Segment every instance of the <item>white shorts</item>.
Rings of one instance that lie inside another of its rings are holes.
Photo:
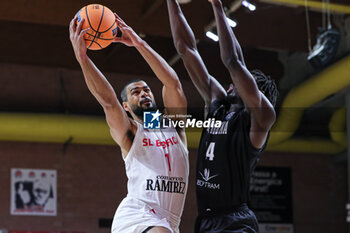
[[[149,227],[152,226],[158,226],[166,228],[172,233],[179,233],[178,225],[179,227],[180,218],[164,210],[158,208],[154,208],[147,204],[135,198],[129,197],[125,197],[117,209],[113,220],[111,232],[114,233],[141,233]]]

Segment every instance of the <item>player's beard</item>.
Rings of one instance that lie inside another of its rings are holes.
[[[152,105],[148,107],[142,108],[142,103],[141,106],[135,105],[131,106],[131,109],[134,114],[138,117],[142,118],[143,116],[143,112],[148,111],[156,111],[157,109],[157,107],[154,101],[152,101]]]

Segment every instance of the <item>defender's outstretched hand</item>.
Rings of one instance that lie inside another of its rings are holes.
[[[134,46],[134,47],[138,45],[142,42],[142,39],[135,33],[133,29],[129,26],[115,13],[114,13],[119,30],[122,32],[122,36],[120,37],[116,37],[114,41],[115,42],[119,42],[124,44],[128,46]]]

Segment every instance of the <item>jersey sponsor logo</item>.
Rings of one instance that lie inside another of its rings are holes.
[[[210,170],[208,169],[204,169],[204,174],[200,172],[199,172],[202,177],[203,180],[208,181],[213,178],[219,175],[216,175],[210,176]]]
[[[211,189],[220,189],[220,184],[216,184],[208,182],[203,181],[199,179],[197,181],[197,186],[203,187]]]
[[[155,180],[151,179],[147,179],[146,182],[146,190],[151,191],[158,191],[172,193],[178,193],[183,194],[185,193],[186,183],[182,177],[178,177],[160,176],[161,175],[157,176]]]
[[[210,134],[216,135],[227,134],[228,128],[228,123],[229,123],[228,121],[224,121],[224,123],[223,121],[220,127],[211,127],[207,128],[207,132]]]
[[[209,181],[215,177],[219,176],[218,174],[210,176],[210,170],[206,168],[205,168],[203,173],[201,172],[199,172],[199,173],[203,180],[199,179],[197,179],[197,186],[203,187],[211,189],[220,189],[220,184],[218,184],[212,183],[207,181]]]
[[[167,148],[165,147],[170,147],[170,146],[178,144],[179,141],[178,141],[177,137],[170,137],[172,138],[167,138],[167,139],[163,141],[158,139],[158,140],[152,142],[152,140],[148,138],[145,138],[142,140],[143,144],[144,147],[148,147],[153,146]]]

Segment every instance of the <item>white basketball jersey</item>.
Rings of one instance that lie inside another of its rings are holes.
[[[151,206],[156,206],[176,216],[181,217],[183,210],[188,184],[189,167],[188,156],[188,150],[184,145],[175,129],[144,129],[142,125],[137,123],[138,128],[132,145],[128,154],[124,160],[128,179],[128,196],[142,201]]]

